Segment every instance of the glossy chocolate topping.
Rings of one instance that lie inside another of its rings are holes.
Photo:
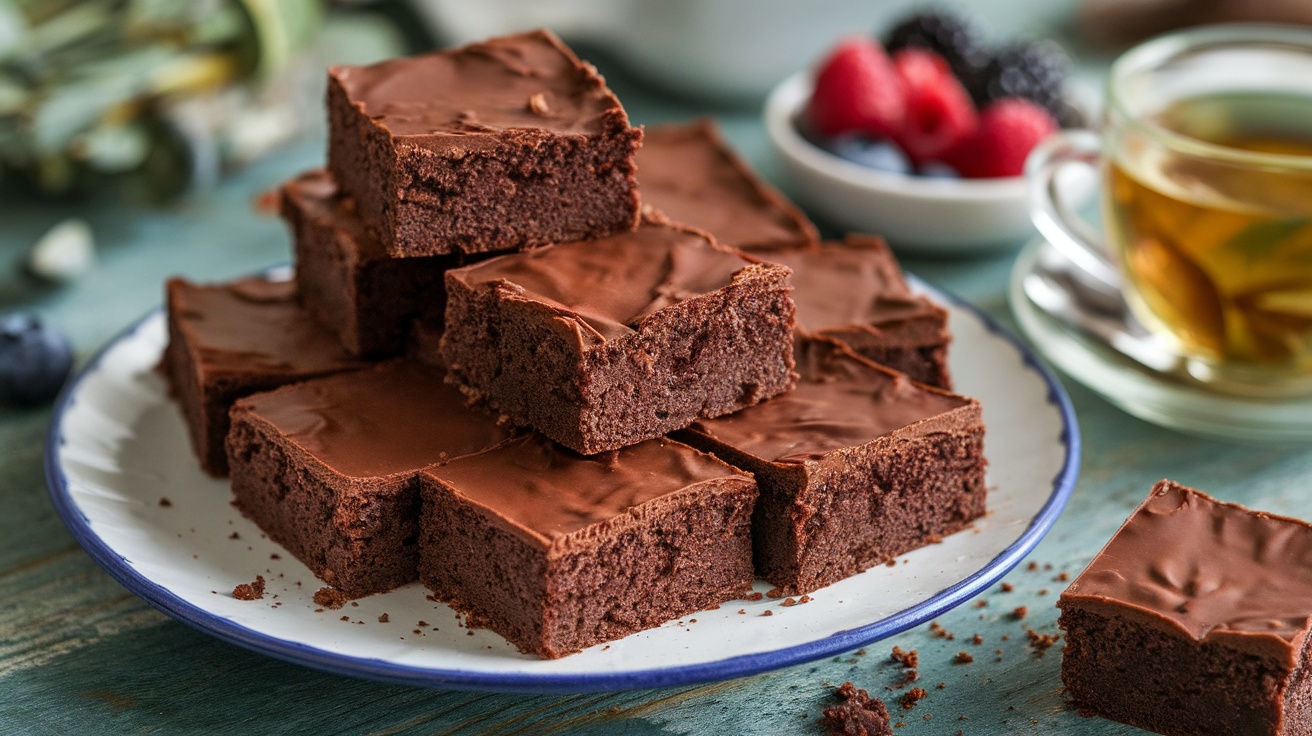
[[[936,307],[911,292],[893,255],[881,239],[868,236],[850,235],[844,243],[825,243],[813,250],[792,250],[757,254],[763,259],[788,266],[793,270],[794,300],[796,304],[798,327],[813,331],[850,326],[865,326],[872,330],[882,324],[935,315]]]
[[[167,286],[171,312],[195,349],[201,370],[208,373],[225,372],[237,374],[268,373],[304,374],[343,369],[364,364],[344,350],[333,334],[323,329],[298,305],[294,282],[250,278],[219,285],[197,285],[181,279],[171,279]]]
[[[326,169],[315,169],[306,172],[284,184],[281,189],[285,207],[293,207],[305,216],[326,224],[337,232],[339,237],[350,238],[355,244],[354,250],[363,258],[370,259],[388,257],[386,249],[379,239],[368,234],[362,220],[357,215],[354,200],[342,193]]]
[[[712,123],[704,121],[684,126],[661,126],[648,129],[636,157],[640,193],[644,203],[654,206],[672,220],[706,230],[721,242],[737,247],[748,247],[766,244],[788,245],[816,240],[814,228],[796,208],[764,185],[720,140]]]
[[[575,321],[582,333],[595,341],[612,340],[632,333],[647,316],[662,308],[718,290],[732,281],[735,274],[752,263],[732,251],[717,248],[697,233],[663,225],[645,224],[637,230],[594,240],[556,245],[490,259],[482,263],[448,272],[448,278],[472,287],[496,283],[522,293],[523,297],[541,301],[559,310],[562,318]]]
[[[691,428],[763,460],[790,464],[819,458],[832,451],[859,446],[925,419],[971,404],[971,399],[926,389],[911,382],[905,375],[880,368],[842,348],[828,343],[803,341],[797,352],[797,370],[801,378],[793,391],[730,415],[696,422]]]
[[[750,481],[750,477],[707,454],[665,438],[650,440],[615,451],[591,456],[581,456],[535,433],[487,451],[427,471],[471,501],[485,507],[545,543],[608,520],[645,503],[707,481],[729,477]]]
[[[1312,615],[1312,525],[1298,520],[1256,512],[1234,504],[1220,502],[1196,490],[1163,480],[1063,595],[1063,606],[1070,597],[1114,602],[1134,608],[1142,619],[1185,632],[1196,640],[1223,640],[1229,645],[1290,660],[1298,655]]]
[[[567,134],[594,134],[617,124],[628,126],[622,107],[592,68],[584,64],[550,32],[539,30],[420,56],[396,59],[359,67],[335,67],[329,71],[364,113],[397,137],[459,136],[466,137],[515,129],[544,129]]]
[[[347,477],[365,478],[417,471],[424,467],[485,449],[510,436],[510,430],[498,424],[495,417],[468,406],[459,391],[443,383],[442,371],[403,361],[394,361],[359,371],[312,380],[243,399],[238,405],[252,410],[317,459]]]

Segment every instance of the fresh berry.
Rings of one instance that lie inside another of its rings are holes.
[[[1022,174],[1026,158],[1035,145],[1058,129],[1057,123],[1047,111],[1027,99],[1009,98],[992,103],[980,112],[978,126],[974,134],[960,143],[945,159],[964,176],[973,178],[1018,176]]]
[[[895,138],[913,161],[918,163],[938,159],[972,133],[977,124],[977,116],[969,97],[956,79],[945,61],[935,53],[919,49],[906,49],[893,55],[893,66],[904,87],[906,98],[906,117],[903,126]]]
[[[62,334],[30,314],[14,313],[0,317],[0,404],[24,407],[40,405],[52,399],[58,392],[69,374],[73,361],[73,353],[69,342]]]
[[[889,137],[901,128],[906,108],[901,83],[882,47],[872,39],[855,37],[841,42],[821,65],[816,76],[814,90],[808,109],[810,123],[817,134],[828,137],[850,132],[861,132],[873,137]]]
[[[1045,41],[1012,43],[995,52],[980,76],[967,81],[967,87],[977,106],[982,107],[992,102],[1011,97],[1018,97],[1030,100],[1047,110],[1056,119],[1062,119],[1065,105],[1064,86],[1071,67],[1071,60],[1057,44]]]
[[[927,161],[917,168],[916,173],[920,176],[926,178],[949,179],[957,179],[961,178],[961,174],[953,167],[945,163],[938,161]]]
[[[847,133],[827,140],[824,147],[835,155],[857,164],[881,171],[900,174],[907,174],[911,172],[911,164],[903,151],[893,142],[882,139],[872,139],[860,133]]]
[[[945,60],[959,80],[978,75],[990,58],[989,48],[983,32],[978,26],[961,16],[945,11],[932,11],[915,15],[898,24],[885,34],[885,47],[889,54],[908,48],[919,48],[934,52]]]

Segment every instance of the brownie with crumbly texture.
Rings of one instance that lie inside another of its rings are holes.
[[[798,329],[802,332],[838,340],[866,358],[906,373],[916,381],[951,390],[951,379],[946,357],[951,340],[947,311],[924,296],[912,292],[895,257],[881,237],[849,234],[842,243],[827,242],[808,250],[789,249],[757,253],[760,257],[792,268]]]
[[[289,281],[272,281],[261,278],[248,278],[221,284],[197,284],[177,277],[166,283],[166,303],[169,340],[160,365],[186,418],[191,443],[204,472],[220,478],[228,473],[224,442],[229,426],[229,408],[237,398],[309,378],[359,368],[364,364],[346,352],[330,332],[319,325],[298,303],[295,284]]]
[[[595,240],[563,244],[495,258],[447,273],[448,305],[440,352],[454,379],[477,397],[485,398],[519,424],[530,426],[584,455],[616,449],[684,427],[697,418],[729,413],[787,391],[795,382],[791,344],[794,315],[786,267],[755,260],[719,246],[701,232],[665,225],[643,224],[638,230]]]
[[[468,625],[491,628],[525,652],[554,659],[744,595],[752,584],[750,519],[757,492],[753,479],[710,455],[662,437],[612,452],[585,458],[534,433],[425,472],[421,478],[420,577],[436,596],[467,616]]]
[[[496,445],[511,435],[495,418],[467,405],[457,390],[443,384],[439,370],[399,359],[348,373],[298,383],[235,402],[227,447],[236,507],[273,539],[307,565],[320,578],[351,598],[386,591],[416,579],[418,554],[418,474],[422,469]]]
[[[884,702],[877,698],[872,698],[866,690],[857,688],[850,682],[844,682],[834,693],[839,702],[824,709],[822,723],[828,736],[893,736],[893,728],[890,715]]]
[[[1099,716],[1171,736],[1206,734],[1307,734],[1312,728],[1312,665],[1308,655],[1312,622],[1312,524],[1218,501],[1196,490],[1164,479],[1059,599],[1065,641],[1061,671],[1067,693],[1082,714]]]
[[[712,120],[703,119],[684,125],[667,125],[648,128],[637,156],[639,188],[646,216],[650,219],[668,219],[705,230],[726,245],[746,250],[809,247],[819,240],[816,228],[798,208],[757,176],[743,160],[725,144]]]
[[[381,240],[366,231],[352,199],[342,194],[332,177],[324,170],[312,170],[286,183],[280,189],[280,210],[293,232],[297,286],[304,305],[324,326],[335,332],[342,345],[355,356],[384,357],[401,353],[406,344],[409,323],[418,316],[439,323],[444,309],[444,271],[464,264],[468,259],[460,254],[441,255],[399,259],[390,257]]]
[[[700,420],[672,437],[710,452],[755,475],[761,492],[753,522],[756,571],[786,595],[796,595],[813,591],[959,530],[984,513],[986,492],[981,408],[978,401],[912,382],[909,378],[854,354],[838,342],[800,339],[796,366],[801,377],[794,391],[731,415]]]
[[[623,107],[593,67],[582,62],[550,32],[538,30],[420,56],[389,60],[367,66],[337,66],[329,70],[327,99],[329,128],[328,166],[344,191],[356,201],[360,217],[377,233],[391,256],[411,256],[498,251],[601,236],[635,228],[640,208],[633,159],[641,140],[641,129],[631,127]]]

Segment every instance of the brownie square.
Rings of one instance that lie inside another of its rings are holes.
[[[639,204],[633,156],[641,140],[641,129],[631,127],[623,107],[593,68],[582,62],[550,32],[539,30],[421,56],[389,60],[368,66],[338,66],[329,70],[327,99],[329,126],[328,166],[344,191],[356,201],[360,216],[377,233],[391,256],[415,256],[507,250],[606,235],[636,227]]]
[[[908,374],[916,381],[951,390],[951,380],[946,358],[951,338],[946,310],[910,290],[896,258],[881,237],[851,234],[841,243],[827,242],[808,250],[781,250],[757,253],[760,257],[792,268],[798,331],[838,340],[866,358]]]
[[[761,248],[807,247],[819,240],[816,228],[799,209],[761,179],[723,141],[713,121],[702,119],[689,124],[659,126],[646,129],[637,157],[639,187],[646,215],[651,219],[666,219],[700,228],[710,233],[721,243],[745,250]]]
[[[1312,686],[1308,657],[1309,621],[1312,616],[1312,524],[1221,502],[1191,488],[1163,479],[1060,598],[1060,623],[1066,638],[1061,671],[1065,690],[1083,715],[1097,715],[1167,735],[1223,734],[1304,734],[1312,723]]]
[[[977,401],[912,382],[904,375],[878,365],[829,340],[801,340],[798,345],[799,381],[794,391],[732,415],[699,421],[672,437],[712,453],[755,476],[761,491],[753,522],[756,573],[790,596],[813,591],[959,530],[984,513],[986,489],[981,408]]]
[[[718,247],[703,233],[669,226],[646,224],[634,232],[498,257],[447,273],[448,305],[440,352],[454,379],[520,424],[533,427],[562,444],[584,454],[616,449],[686,426],[694,419],[729,413],[786,391],[794,382],[791,340],[794,313],[786,267],[754,261],[735,251]]]
[[[662,437],[591,458],[580,456],[535,433],[425,472],[421,478],[420,571],[421,581],[440,598],[466,614],[470,625],[491,628],[525,652],[554,659],[744,595],[752,584],[750,520],[757,493],[753,478],[685,445]]]
[[[297,286],[305,307],[319,322],[335,333],[343,346],[354,355],[377,357],[399,354],[404,349],[410,320],[422,314],[439,323],[444,309],[444,272],[460,265],[467,259],[457,254],[398,259],[390,257],[380,240],[367,232],[357,213],[354,201],[342,194],[329,173],[316,169],[291,180],[280,189],[281,212],[292,230],[295,249]]]
[[[418,473],[424,468],[492,446],[510,435],[491,415],[469,407],[457,390],[443,384],[440,371],[406,361],[392,361],[358,371],[299,383],[241,399],[232,408],[232,427],[227,444],[236,507],[275,540],[308,566],[317,576],[352,598],[389,590],[417,578]]]
[[[229,430],[229,407],[237,398],[300,380],[361,367],[363,363],[352,356],[298,304],[295,284],[289,281],[271,281],[260,278],[247,278],[224,284],[200,285],[176,277],[165,284],[169,340],[160,365],[187,421],[190,439],[203,471],[218,478],[227,474],[224,440]]]

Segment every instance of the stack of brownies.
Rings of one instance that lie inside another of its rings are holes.
[[[537,31],[428,55],[329,71],[329,165],[284,184],[280,203],[295,239],[295,280],[249,279],[223,285],[167,284],[170,339],[163,362],[205,471],[230,476],[237,507],[341,594],[355,598],[419,581],[476,625],[492,628],[524,651],[556,658],[744,595],[759,576],[789,595],[813,591],[964,527],[985,511],[983,428],[978,402],[948,392],[946,312],[910,291],[891,252],[873,236],[821,244],[803,214],[756,178],[705,122],[649,130],[645,139],[601,78],[549,32]]]

